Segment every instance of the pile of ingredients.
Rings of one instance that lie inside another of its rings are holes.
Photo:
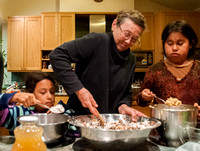
[[[97,118],[94,117],[89,120],[84,121],[80,119],[78,119],[76,120],[76,124],[74,125],[81,127],[96,128],[100,129],[113,130],[140,130],[148,128],[151,128],[152,126],[150,121],[146,120],[139,122],[126,122],[120,119],[112,121],[113,122],[109,122],[105,120],[104,126],[101,126],[100,124],[100,120]]]
[[[178,106],[182,104],[182,102],[176,98],[173,98],[171,97],[167,99],[165,104],[169,106]]]
[[[60,113],[64,113],[65,109],[64,108],[61,104],[57,104],[57,105],[50,108],[50,111],[53,113],[59,114]]]

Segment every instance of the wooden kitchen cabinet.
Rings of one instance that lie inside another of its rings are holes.
[[[186,17],[188,18],[186,19],[188,23],[192,26],[196,33],[198,37],[199,41],[200,41],[200,22],[199,23],[200,17],[200,11],[197,11],[193,12],[189,12]],[[198,41],[197,47],[200,47],[200,42],[199,42]]]
[[[7,55],[7,70],[10,71],[23,72],[30,71],[34,71],[41,70],[41,17],[39,16],[29,16],[25,17],[8,17],[8,37],[7,44],[8,42]]]
[[[75,39],[75,14],[71,13],[57,12],[48,12],[46,13],[42,13],[42,42],[41,49],[44,50],[52,50],[63,43]]]
[[[143,14],[146,20],[147,27],[146,29],[140,38],[139,37],[139,42],[136,42],[131,48],[131,50],[150,50],[154,51],[155,47],[154,46],[154,13],[146,12],[141,13]]]

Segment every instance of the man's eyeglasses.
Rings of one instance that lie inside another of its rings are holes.
[[[121,26],[119,24],[119,27],[122,33],[124,38],[127,40],[129,39],[132,43],[134,43],[138,41],[138,37],[132,37],[132,35],[130,34],[131,33],[125,30],[122,30]]]

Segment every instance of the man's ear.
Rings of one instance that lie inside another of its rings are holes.
[[[112,23],[112,25],[111,30],[114,31],[117,27],[117,22],[115,18]]]

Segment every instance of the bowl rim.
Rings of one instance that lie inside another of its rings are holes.
[[[64,115],[62,116],[67,118],[67,120],[65,121],[54,123],[48,123],[40,124],[39,121],[39,117],[38,120],[37,125],[40,126],[47,126],[45,125],[51,126],[61,124],[68,123],[69,117],[69,116],[62,114],[58,114],[60,115]],[[48,113],[33,113],[35,114],[24,115],[17,117],[18,122],[20,118],[21,117],[26,116],[30,116],[43,115],[50,115],[54,114],[55,115],[54,113],[46,114]]]
[[[152,104],[154,105],[149,105],[150,108],[156,110],[160,110],[169,111],[178,112],[193,111],[198,111],[198,107],[194,107],[193,105],[186,104],[182,104],[179,106],[169,106],[165,104]],[[190,108],[178,108],[183,106],[184,106],[188,107],[187,106]],[[163,108],[163,107],[167,107],[168,108]],[[161,108],[158,107],[161,106]]]

